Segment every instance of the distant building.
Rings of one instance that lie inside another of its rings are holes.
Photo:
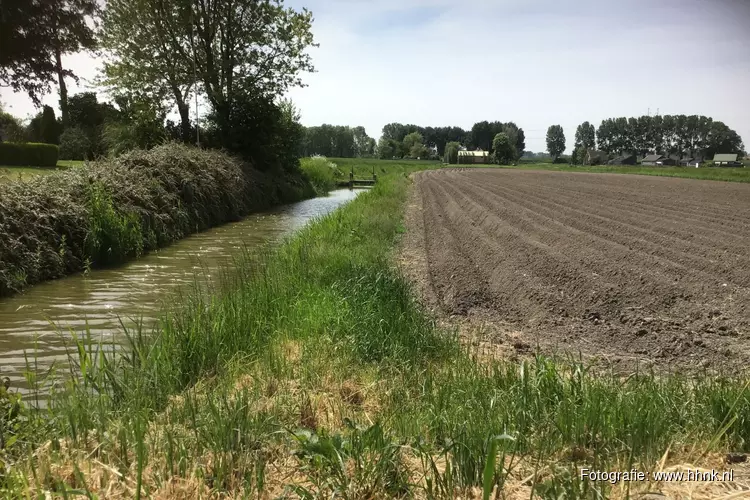
[[[636,155],[623,155],[612,159],[607,162],[610,165],[635,165],[637,162]]]
[[[458,151],[458,164],[484,164],[489,163],[489,152],[485,151]]]
[[[738,154],[716,154],[714,157],[713,162],[715,166],[738,167],[744,166],[742,162],[737,161]]]
[[[680,166],[691,167],[698,167],[702,161],[700,158],[691,157],[687,157],[680,160],[679,164]]]
[[[656,166],[677,165],[678,161],[678,158],[672,157],[667,157],[662,155],[656,154],[652,154],[643,158],[640,165],[651,166]]]
[[[641,165],[652,166],[656,166],[658,161],[660,161],[664,158],[662,155],[656,154],[651,154],[653,155],[648,155],[641,160]]]

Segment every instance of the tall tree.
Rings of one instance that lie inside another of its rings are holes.
[[[575,147],[581,146],[587,149],[595,149],[596,145],[595,130],[594,126],[587,121],[585,121],[577,127],[575,135]]]
[[[93,21],[98,9],[97,0],[47,0],[47,24],[52,42],[52,55],[58,80],[61,115],[63,127],[68,124],[68,95],[65,77],[72,76],[77,80],[74,74],[63,67],[62,58],[64,54],[75,53],[81,50],[93,50],[96,46],[95,34],[89,23]]]
[[[15,91],[25,90],[36,104],[40,104],[40,96],[50,90],[50,86],[56,79],[59,88],[63,125],[68,121],[66,77],[78,78],[72,71],[63,67],[61,56],[83,50],[92,50],[96,47],[94,30],[91,25],[95,20],[98,7],[96,0],[3,0],[0,4],[0,46],[4,47],[0,53],[0,84],[11,86]]]
[[[560,125],[551,125],[548,129],[546,136],[547,149],[551,156],[556,160],[565,150],[565,138],[562,126]]]
[[[282,0],[192,0],[189,10],[182,18],[191,20],[189,32],[191,43],[195,50],[195,61],[205,94],[212,106],[220,133],[226,135],[231,127],[230,117],[236,96],[259,95],[272,98],[281,95],[292,87],[302,85],[300,73],[314,70],[308,48],[316,45],[311,29],[313,14],[306,9],[299,12],[283,6]],[[176,55],[192,63],[192,55],[181,49]]]
[[[495,162],[499,164],[508,164],[516,159],[517,155],[513,141],[504,133],[497,133],[493,140],[493,151],[494,149],[493,157]]]
[[[189,97],[196,77],[193,70],[189,18],[184,3],[161,0],[108,0],[102,18],[102,45],[111,57],[104,65],[100,82],[118,94],[122,94],[140,102],[169,103],[175,106],[180,116],[181,137],[186,143],[192,139]]]
[[[486,151],[490,151],[492,146],[492,141],[494,136],[492,133],[492,128],[487,120],[486,121],[478,122],[473,125],[471,131],[467,146],[472,149],[479,148]]]

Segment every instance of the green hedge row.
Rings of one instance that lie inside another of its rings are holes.
[[[52,144],[34,143],[15,143],[5,142],[0,144],[0,165],[11,166],[52,167],[57,165],[59,153],[59,149],[57,145]]]
[[[166,144],[147,151],[136,150],[116,158],[99,161],[18,182],[0,182],[0,297],[16,292],[28,285],[74,273],[90,267],[100,267],[118,264],[174,242],[192,233],[238,219],[249,213],[277,204],[314,196],[313,188],[301,173],[259,172],[250,165],[219,151],[199,149],[179,144]]]

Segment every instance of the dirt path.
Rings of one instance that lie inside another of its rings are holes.
[[[427,304],[466,330],[480,331],[485,340],[510,351],[530,352],[538,346],[547,352],[593,355],[629,365],[644,361],[662,367],[708,367],[718,369],[746,366],[750,360],[750,184],[640,176],[490,169],[450,169],[417,174],[406,220],[408,229],[402,252],[408,273],[417,282]]]

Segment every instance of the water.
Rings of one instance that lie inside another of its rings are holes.
[[[313,218],[326,214],[355,197],[359,191],[337,190],[327,196],[278,207],[269,211],[249,216],[241,221],[229,224],[188,237],[164,249],[117,268],[91,271],[87,276],[75,275],[37,285],[18,295],[0,300],[0,377],[10,377],[13,386],[23,388],[25,384],[23,373],[26,367],[24,350],[31,356],[36,344],[39,367],[44,369],[56,361],[65,364],[65,340],[70,338],[69,329],[81,333],[87,322],[95,339],[102,336],[106,339],[123,335],[120,320],[142,319],[144,325],[153,324],[180,286],[187,286],[212,278],[232,264],[233,258],[245,250],[251,251],[278,241],[304,225]]]

